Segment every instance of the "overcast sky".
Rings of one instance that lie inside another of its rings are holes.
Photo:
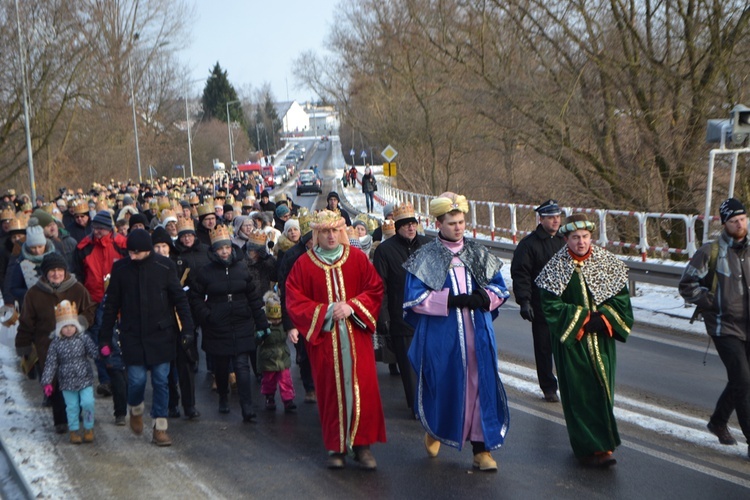
[[[196,19],[191,31],[192,37],[187,48],[180,52],[180,58],[191,69],[191,80],[202,80],[192,85],[193,93],[202,92],[205,81],[217,60],[223,69],[227,71],[230,83],[239,91],[249,84],[256,90],[265,82],[269,82],[276,101],[287,101],[287,81],[289,99],[304,103],[313,97],[311,90],[296,88],[292,72],[293,62],[300,53],[310,50],[322,55],[325,51],[324,42],[332,26],[334,9],[340,0],[187,0],[195,6]]]

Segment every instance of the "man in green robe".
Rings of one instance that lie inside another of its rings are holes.
[[[558,373],[560,394],[570,440],[575,455],[585,466],[608,467],[617,463],[612,454],[620,442],[613,410],[616,361],[615,340],[626,341],[633,323],[633,317],[627,284],[627,269],[623,262],[606,250],[591,244],[595,224],[588,220],[585,214],[578,213],[570,216],[559,230],[566,238],[566,245],[552,257],[535,280],[540,292],[541,306],[550,329],[554,358]]]

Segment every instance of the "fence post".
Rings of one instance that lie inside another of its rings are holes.
[[[641,253],[642,260],[644,263],[647,259],[648,240],[647,231],[647,218],[645,214],[641,212],[636,212],[635,214],[638,220],[639,224],[639,249]]]
[[[477,232],[477,227],[476,206],[476,201],[472,200],[473,201],[470,201],[472,225],[472,229],[473,237],[476,238]]]
[[[493,203],[488,203],[489,213],[490,229],[491,237],[491,241],[495,241],[495,216],[494,212],[495,204]]]
[[[688,256],[692,258],[696,251],[696,242],[695,225],[697,220],[697,216],[694,215],[690,216],[685,216],[687,245],[686,248]]]
[[[599,216],[599,231],[600,237],[598,243],[600,246],[605,247],[608,245],[607,227],[607,223],[606,218],[608,211],[604,209],[598,209],[594,212]]]
[[[510,214],[511,232],[512,240],[515,245],[518,241],[517,235],[517,231],[516,204],[510,203],[508,206],[510,210]]]

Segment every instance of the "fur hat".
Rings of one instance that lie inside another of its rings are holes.
[[[78,333],[82,333],[85,329],[82,325],[78,315],[78,310],[76,304],[67,300],[64,300],[55,306],[55,311],[56,325],[54,335],[60,338],[62,327],[70,325],[76,327]]]
[[[141,224],[146,228],[149,224],[147,218],[142,214],[139,213],[132,215],[128,221],[129,227],[131,228],[135,225],[140,223]]]

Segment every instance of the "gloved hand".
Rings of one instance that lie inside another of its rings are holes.
[[[46,384],[43,389],[45,396],[49,397],[47,398],[51,397],[54,391],[53,385],[50,384]]]
[[[522,318],[528,321],[533,322],[534,318],[534,314],[533,309],[529,302],[523,302],[521,306],[520,314]]]
[[[265,330],[260,330],[256,331],[256,339],[258,343],[262,344],[265,340],[270,334],[270,328],[266,328]]]
[[[489,309],[490,301],[488,294],[482,288],[477,288],[470,294],[464,294],[454,295],[449,292],[448,302],[448,306],[452,308],[455,307],[461,308],[478,309],[480,308]]]
[[[449,308],[463,308],[468,307],[468,300],[471,295],[465,294],[454,295],[452,291],[449,294],[447,303]]]
[[[589,322],[584,326],[584,330],[586,333],[605,332],[607,329],[601,314],[600,312],[591,312]]]
[[[100,351],[103,357],[109,357],[111,354],[111,348],[107,345],[105,345],[101,347]]]
[[[183,332],[181,336],[181,347],[186,350],[190,348],[194,345],[195,339],[195,335],[191,332]]]

